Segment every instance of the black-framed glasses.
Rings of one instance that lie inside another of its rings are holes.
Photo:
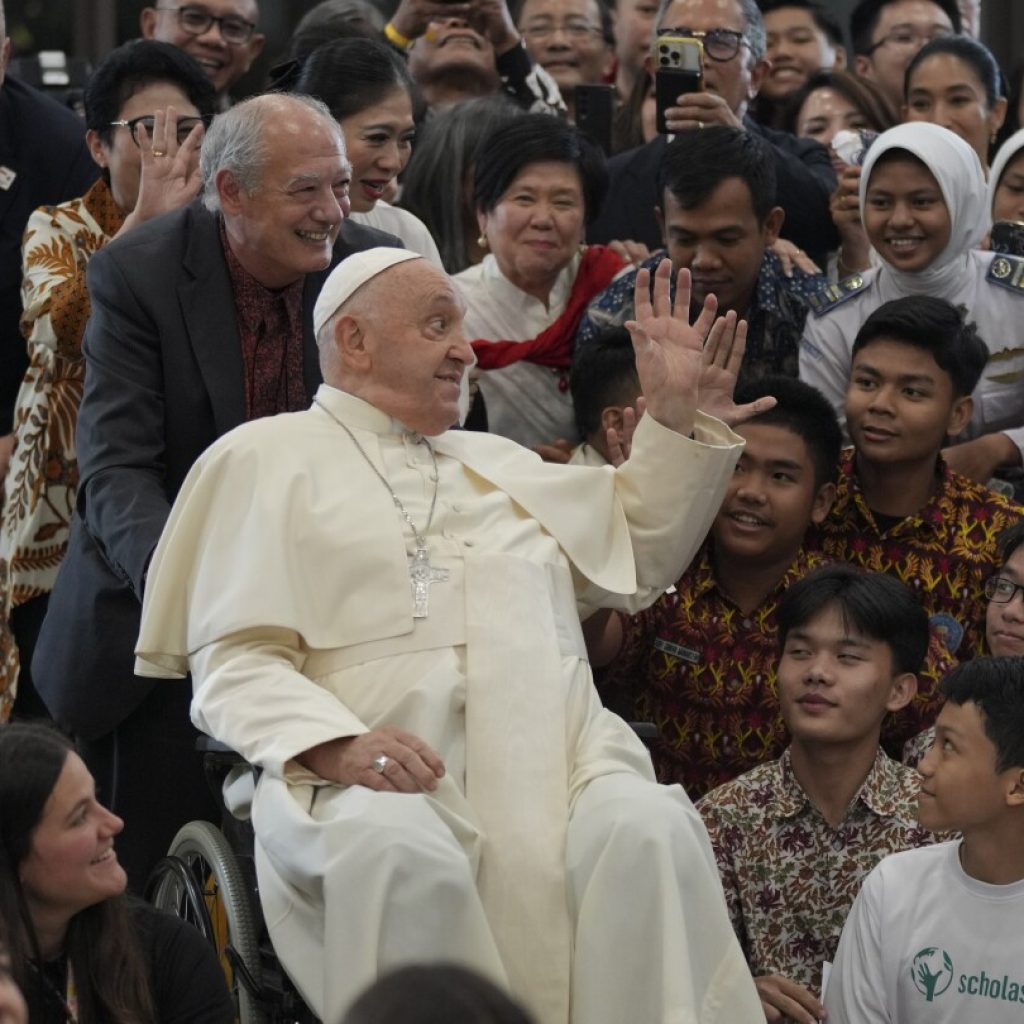
[[[699,39],[703,42],[704,52],[708,58],[717,62],[726,62],[735,58],[741,48],[746,42],[742,32],[724,29],[714,29],[707,31],[698,31],[685,27],[659,27],[657,36],[668,35],[678,35]]]
[[[110,122],[110,126],[124,127],[130,131],[132,139],[136,146],[141,146],[138,130],[139,125],[144,125],[151,140],[155,119],[153,115],[144,115],[128,120],[121,120]],[[208,123],[205,118],[197,116],[182,116],[177,119],[176,128],[178,145],[183,144],[197,125]]]
[[[242,45],[250,41],[256,29],[256,24],[235,15],[218,17],[211,14],[204,7],[187,5],[175,7],[157,7],[157,10],[176,12],[182,29],[192,35],[203,35],[216,23],[223,41],[230,45]]]
[[[986,580],[984,588],[985,597],[996,604],[1009,604],[1018,593],[1024,594],[1024,586],[1004,577],[992,576]]]
[[[908,51],[912,49],[917,50],[937,38],[949,37],[954,34],[952,30],[940,26],[929,32],[921,32],[908,26],[896,28],[874,43],[865,51],[865,55],[869,56],[882,46],[889,45],[896,49]]]

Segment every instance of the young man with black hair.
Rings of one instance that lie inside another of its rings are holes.
[[[843,32],[839,25],[817,0],[760,0],[766,33],[766,54],[770,66],[752,109],[755,118],[773,127],[780,127],[786,101],[807,82],[811,75],[822,69],[843,69],[846,65],[846,53],[843,43]]]
[[[884,91],[897,111],[904,105],[904,78],[907,67],[914,56],[927,42],[939,35],[960,34],[961,18],[956,0],[861,0],[850,15],[850,33],[854,51],[853,69],[859,76],[871,80]]]
[[[737,427],[746,444],[707,542],[676,585],[645,612],[633,617],[613,615],[598,640],[588,644],[592,665],[610,665],[598,682],[605,703],[628,719],[656,722],[661,732],[651,749],[656,771],[662,782],[680,782],[693,799],[748,769],[778,756],[788,742],[776,695],[776,610],[784,592],[823,559],[806,553],[801,546],[809,524],[823,520],[834,496],[834,477],[841,439],[835,412],[816,390],[792,378],[769,377],[738,393],[745,402],[770,394],[778,400],[774,408]]]
[[[712,840],[733,925],[755,979],[767,1020],[814,1024],[824,1015],[820,1000],[822,963],[833,957],[843,924],[862,880],[886,854],[935,841],[916,821],[917,774],[888,758],[878,745],[883,718],[911,701],[929,640],[927,617],[909,589],[890,577],[837,565],[818,569],[789,589],[778,608],[778,692],[783,718],[793,739],[782,756],[713,791],[698,804]]]
[[[936,742],[920,765],[919,821],[925,828],[960,831],[962,840],[889,856],[868,876],[845,924],[825,1002],[829,1024],[1009,1024],[1019,1022],[1024,998],[1024,929],[1020,928],[1024,910],[1024,658],[979,658],[957,668],[941,684],[947,700],[936,723]]]
[[[856,337],[846,398],[847,427],[853,446],[842,453],[836,502],[817,532],[817,545],[829,557],[894,575],[912,589],[928,613],[933,633],[940,634],[948,651],[962,661],[983,653],[984,583],[999,565],[996,536],[1023,513],[1024,509],[1004,497],[952,471],[939,455],[949,436],[955,437],[972,418],[972,395],[989,353],[976,331],[949,302],[926,296],[911,296],[885,303],[867,318]],[[936,684],[943,673],[929,668],[923,673],[915,702],[887,725],[884,734],[887,749],[898,754],[904,742],[933,724],[942,702]]]
[[[731,310],[748,321],[747,347],[739,384],[773,372],[796,376],[799,344],[808,310],[808,297],[827,283],[821,275],[808,275],[797,269],[788,278],[770,247],[777,238],[786,214],[775,202],[776,175],[764,141],[739,129],[715,125],[680,133],[665,149],[658,171],[658,204],[656,212],[664,248],[640,265],[652,270],[667,253],[676,272],[685,267],[692,271],[692,306],[697,311],[708,293],[715,293],[721,311]],[[602,328],[622,325],[633,316],[633,287],[639,267],[623,271],[590,305],[578,332],[577,345],[586,345]]]
[[[634,352],[629,332],[623,327],[613,327],[599,333],[589,345],[575,347],[570,376],[570,388],[578,431],[584,441],[573,450],[569,464],[600,466],[611,463],[607,438],[609,429],[621,435],[626,424],[626,410],[632,409],[635,416],[637,400],[641,393]]]

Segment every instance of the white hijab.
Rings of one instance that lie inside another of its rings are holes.
[[[996,191],[1000,180],[1007,166],[1012,160],[1024,147],[1024,127],[1009,137],[1000,147],[992,163],[988,184],[987,211],[990,220]]]
[[[948,245],[927,268],[913,273],[897,270],[884,259],[880,273],[894,284],[899,294],[926,294],[941,298],[953,295],[969,270],[969,251],[977,247],[986,233],[991,217],[990,206],[986,209],[987,190],[984,173],[977,155],[971,146],[953,132],[932,123],[914,122],[899,125],[881,134],[870,147],[864,163],[860,183],[860,201],[862,213],[866,207],[866,195],[873,168],[882,155],[894,149],[904,150],[921,160],[937,181],[950,217],[951,229]]]

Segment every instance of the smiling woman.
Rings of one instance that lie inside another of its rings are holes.
[[[800,376],[823,391],[839,410],[843,409],[854,339],[869,314],[884,302],[916,294],[942,299],[964,311],[989,349],[990,358],[974,394],[973,415],[967,428],[943,454],[952,468],[983,484],[1001,467],[1019,466],[1024,445],[1024,293],[1005,279],[1015,271],[1013,262],[977,248],[989,224],[985,184],[980,162],[970,145],[953,132],[931,123],[902,124],[882,134],[869,149],[860,180],[860,205],[866,235],[883,263],[843,283],[836,299],[819,302],[816,318],[809,319],[800,355]]]
[[[83,1024],[229,1024],[235,1013],[213,950],[199,932],[175,917],[125,899],[126,876],[113,847],[124,823],[99,803],[91,774],[63,736],[47,726],[16,724],[0,728],[0,917],[10,956],[10,972],[27,1000],[31,1024],[79,1021]]]
[[[386,200],[394,194],[398,177],[410,159],[416,131],[413,113],[413,84],[404,62],[389,45],[366,39],[344,39],[317,48],[303,63],[293,89],[322,99],[341,126],[352,171],[351,191],[352,219],[399,236],[407,247],[431,260],[438,268],[442,266],[437,246],[425,225],[413,213],[390,205]]]
[[[491,253],[480,263],[455,276],[467,303],[466,332],[472,339],[482,373],[480,383],[491,431],[533,447],[576,438],[576,426],[567,382],[575,336],[588,302],[605,288],[624,263],[618,255],[603,247],[583,245],[584,224],[596,214],[608,185],[603,156],[576,129],[546,114],[523,115],[496,130],[478,149],[474,189],[481,245]]]

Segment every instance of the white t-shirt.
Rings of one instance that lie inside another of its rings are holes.
[[[867,878],[844,927],[825,1000],[829,1024],[1013,1024],[1024,1020],[1024,880],[1008,885],[990,885],[967,876],[960,863],[960,840],[895,854],[884,859]]]

